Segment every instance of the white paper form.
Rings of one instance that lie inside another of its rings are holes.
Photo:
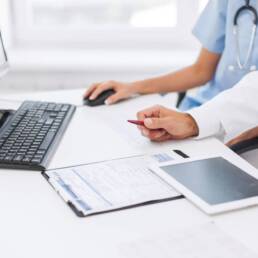
[[[164,162],[173,159],[170,154],[164,153],[149,157],[145,156],[122,159],[82,166],[48,171],[49,181],[65,200],[72,202],[74,206],[86,216],[95,213],[122,208],[152,201],[156,201],[165,199],[169,199],[181,195],[159,177],[148,169],[149,164]]]
[[[167,232],[163,234],[149,237],[144,239],[140,239],[134,242],[126,243],[121,243],[118,250],[121,258],[188,258],[257,258],[258,255],[254,253],[236,240],[225,233],[213,223],[209,223],[192,228],[179,231]]]

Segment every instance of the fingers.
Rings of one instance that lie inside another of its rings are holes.
[[[230,141],[226,144],[226,146],[231,147],[231,146],[236,144],[237,143],[239,142],[235,139],[234,139]]]
[[[153,141],[154,141],[162,137],[168,133],[164,130],[148,130],[147,128],[143,128],[141,131],[143,136],[147,137],[148,138]]]
[[[153,130],[157,129],[161,129],[164,128],[164,119],[160,118],[146,118],[145,120],[144,118],[144,123],[147,128]]]
[[[106,105],[110,105],[115,103],[124,98],[122,94],[119,92],[118,92],[114,94],[108,98],[105,102]]]
[[[159,141],[157,140],[163,137],[168,134],[167,133],[165,130],[151,130],[149,133],[149,134],[148,138],[152,141]]]
[[[89,96],[90,100],[94,100],[95,99],[104,91],[114,88],[115,84],[114,82],[106,82],[101,84],[97,86],[96,86]]]
[[[230,147],[243,141],[247,140],[247,138],[246,138],[242,135],[239,136],[233,139],[226,144],[229,148]]]
[[[84,98],[88,98],[97,87],[97,86],[101,84],[99,83],[95,83],[91,85],[87,90],[84,95]]]
[[[165,120],[164,119],[159,116],[161,116],[161,112],[166,108],[163,107],[158,105],[144,110],[137,113],[137,117],[139,120],[143,120],[144,122],[145,127],[137,127],[141,130],[142,135],[148,138],[152,141],[162,141],[168,138],[168,134],[164,127]]]
[[[174,139],[173,138],[170,134],[166,134],[164,135],[159,138],[157,138],[151,141],[158,142],[162,142],[170,140]]]
[[[145,118],[152,117],[159,117],[160,115],[160,111],[163,107],[158,105],[156,106],[154,106],[150,108],[143,110],[137,113],[137,116],[138,120],[144,120]]]
[[[231,146],[247,140],[249,140],[258,136],[258,127],[256,127],[254,128],[249,130],[241,134],[227,143],[226,145],[229,147]]]
[[[252,130],[250,130],[238,136],[230,141],[226,144],[228,147],[232,147],[230,146],[237,144],[246,140],[248,140],[254,137],[252,133]]]
[[[239,142],[239,137],[236,138],[228,142],[226,145],[229,147]]]

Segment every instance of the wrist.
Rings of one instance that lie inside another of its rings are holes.
[[[187,137],[197,137],[199,134],[199,128],[197,123],[193,117],[189,114],[185,114],[185,118],[187,129],[188,127]]]
[[[142,81],[137,81],[130,84],[130,90],[131,94],[144,94],[144,86]]]

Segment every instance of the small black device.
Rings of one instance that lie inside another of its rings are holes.
[[[2,112],[0,119],[0,168],[23,169],[44,171],[56,147],[72,117],[76,108],[72,105],[68,104],[60,104],[35,101],[25,101],[16,112],[8,111],[9,115],[7,118],[7,113]]]
[[[101,93],[96,99],[92,100],[91,100],[88,98],[84,98],[83,102],[84,104],[85,105],[93,107],[95,106],[104,105],[107,98],[108,99],[111,95],[115,94],[115,91],[111,89],[109,90],[107,90]]]

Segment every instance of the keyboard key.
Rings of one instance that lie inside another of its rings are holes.
[[[37,155],[44,155],[45,153],[45,151],[39,151],[41,150],[37,151]]]
[[[44,140],[39,149],[42,150],[47,150],[55,135],[55,133],[53,132],[49,132],[46,136]]]
[[[54,119],[49,119],[44,123],[47,125],[51,125],[54,121]]]
[[[31,160],[32,159],[27,157],[22,160],[22,161],[26,163],[29,163]]]
[[[35,158],[31,160],[32,163],[36,163],[37,164],[41,162],[41,159]]]
[[[12,161],[13,157],[12,155],[8,155],[3,159],[6,161]]]
[[[63,105],[62,109],[60,110],[66,112],[69,110],[70,106],[68,105]]]
[[[18,162],[23,160],[24,155],[23,157],[23,155],[19,155],[15,156],[13,160]]]

